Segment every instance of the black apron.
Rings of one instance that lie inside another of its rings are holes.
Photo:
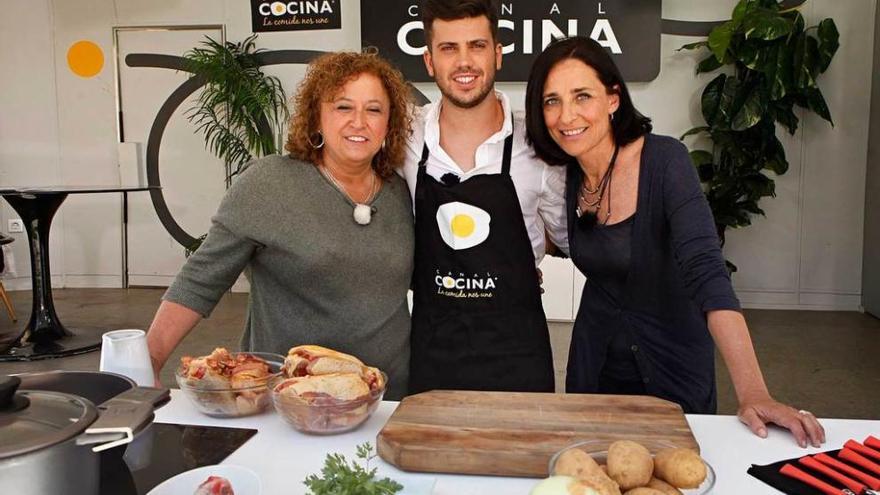
[[[505,139],[502,174],[478,175],[465,181],[438,182],[425,171],[429,152],[425,144],[419,165],[415,195],[415,222],[416,244],[411,350],[410,393],[441,389],[554,392],[554,375],[548,329],[542,305],[533,252],[510,171],[512,135]],[[450,238],[458,248],[454,249],[447,243]]]

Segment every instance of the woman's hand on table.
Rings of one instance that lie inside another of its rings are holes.
[[[740,421],[750,428],[753,433],[762,438],[766,438],[767,434],[766,424],[772,423],[789,430],[795,438],[799,446],[804,447],[811,445],[818,448],[825,440],[825,431],[814,415],[808,411],[802,410],[797,410],[792,407],[769,398],[741,402],[737,414]]]

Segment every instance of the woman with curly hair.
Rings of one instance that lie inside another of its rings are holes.
[[[410,323],[406,295],[411,280],[414,242],[412,204],[405,183],[393,170],[403,162],[404,144],[411,130],[409,91],[401,73],[373,53],[330,53],[313,60],[296,93],[286,148],[290,155],[265,157],[251,163],[226,193],[203,245],[190,257],[164,296],[147,337],[156,375],[179,342],[200,320],[208,315],[243,270],[251,283],[247,320],[241,342],[241,349],[285,354],[294,345],[317,344],[355,355],[386,372],[390,376],[386,398],[399,399],[407,389]]]

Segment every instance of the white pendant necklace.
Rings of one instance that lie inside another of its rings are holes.
[[[346,196],[354,204],[353,215],[354,221],[360,225],[366,225],[371,222],[372,212],[372,208],[369,204],[373,199],[377,192],[376,181],[376,174],[371,170],[370,192],[363,203],[356,201],[346,190],[342,185],[334,176],[331,170],[325,166],[319,165],[318,167],[320,171],[334,187]]]

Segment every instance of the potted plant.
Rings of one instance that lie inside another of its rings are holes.
[[[263,50],[255,49],[256,34],[237,43],[229,42],[222,43],[208,37],[200,47],[193,48],[184,55],[188,71],[206,81],[196,105],[187,111],[187,119],[196,125],[196,131],[204,134],[206,148],[225,162],[227,188],[231,183],[232,178],[241,171],[243,166],[255,157],[279,153],[283,145],[283,128],[289,116],[285,94],[279,79],[261,72],[257,55]],[[197,239],[197,243],[187,247],[187,256],[196,250],[204,238],[205,234]]]
[[[803,16],[796,10],[783,10],[777,0],[740,0],[733,10],[731,19],[715,27],[706,40],[682,46],[684,50],[704,49],[710,52],[696,67],[696,73],[723,71],[707,85],[701,96],[701,109],[706,125],[692,128],[681,136],[706,135],[713,145],[710,150],[692,150],[690,155],[702,181],[723,247],[726,229],[750,225],[752,215],[765,213],[758,205],[761,198],[775,195],[775,180],[765,172],[783,175],[789,167],[783,147],[777,137],[777,123],[793,135],[800,121],[793,110],[795,105],[811,110],[834,126],[831,114],[816,81],[819,74],[826,71],[839,45],[839,35],[833,19],[824,19],[816,26],[806,28]],[[730,272],[736,271],[736,266],[728,262]]]

